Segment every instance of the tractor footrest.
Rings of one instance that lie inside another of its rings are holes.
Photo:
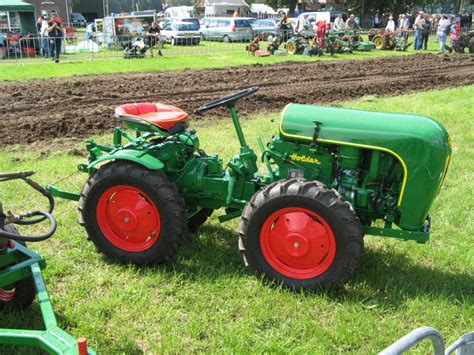
[[[395,238],[405,240],[413,240],[419,243],[426,243],[429,239],[431,233],[424,231],[411,231],[395,229],[388,228],[384,228],[368,226],[363,226],[363,230],[364,234],[378,236]]]

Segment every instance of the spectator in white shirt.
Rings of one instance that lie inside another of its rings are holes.
[[[48,22],[45,17],[46,16],[41,16],[38,20],[40,36],[41,38],[41,42],[42,54],[44,58],[49,58],[50,52],[49,32],[48,31]]]
[[[344,21],[341,14],[339,14],[336,18],[334,22],[334,23],[333,27],[334,31],[342,31],[344,29],[345,25]]]
[[[414,48],[416,50],[421,50],[422,44],[422,32],[424,13],[420,11],[414,22],[415,35]]]
[[[437,35],[440,43],[440,52],[438,53],[444,53],[445,51],[446,43],[449,29],[451,25],[450,19],[449,21],[448,16],[443,14],[441,18],[438,23]]]
[[[393,16],[389,16],[389,21],[387,23],[385,30],[389,32],[394,32],[395,30],[395,23],[393,19]]]

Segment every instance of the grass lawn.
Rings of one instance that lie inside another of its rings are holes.
[[[19,62],[0,63],[0,81],[11,80],[24,80],[36,78],[66,77],[71,76],[129,72],[137,72],[171,70],[181,70],[185,68],[199,69],[204,68],[213,68],[253,64],[269,64],[288,61],[306,61],[344,59],[361,59],[412,54],[416,53],[411,46],[407,52],[388,51],[376,50],[369,52],[355,52],[351,54],[339,54],[332,57],[328,55],[320,57],[312,57],[299,55],[275,56],[257,58],[248,54],[245,50],[245,44],[224,44],[216,42],[206,42],[210,45],[208,54],[203,46],[184,46],[172,47],[168,44],[164,51],[164,57],[126,60],[122,59],[121,52],[113,52],[114,57],[109,57],[112,53],[102,52],[96,53],[92,57],[88,54],[68,55],[63,56],[69,59],[58,64],[48,60],[32,61],[26,60]],[[438,48],[432,35],[427,52],[437,52]],[[238,51],[228,51],[234,46],[238,47]]]
[[[176,258],[164,266],[152,268],[140,268],[116,264],[96,253],[92,244],[86,240],[84,231],[78,224],[78,213],[74,202],[58,200],[55,214],[60,224],[56,235],[48,241],[30,246],[45,256],[48,264],[44,274],[60,325],[76,337],[87,336],[92,347],[102,353],[217,352],[254,353],[258,352],[297,353],[376,353],[416,327],[430,325],[440,330],[449,344],[466,332],[473,330],[474,308],[474,256],[472,252],[474,229],[474,136],[472,128],[474,86],[387,98],[368,97],[344,103],[343,107],[416,113],[434,117],[444,124],[450,133],[454,149],[450,167],[443,188],[432,209],[433,225],[431,240],[427,245],[366,236],[366,251],[357,275],[340,294],[316,294],[296,293],[277,287],[270,287],[246,272],[237,247],[236,229],[238,220],[219,225],[215,214],[198,235],[190,235]],[[56,181],[76,171],[76,165],[84,161],[84,157],[78,157],[73,144],[67,148],[36,148],[21,146],[3,148],[0,155],[1,171],[34,169],[38,171],[37,180],[43,184]],[[227,159],[237,152],[237,140],[229,120],[220,122],[203,120],[194,124],[200,134],[201,146],[211,153],[216,152]],[[248,140],[257,150],[256,137],[261,136],[267,141],[277,130],[278,113],[255,116],[242,122]],[[21,183],[2,184],[2,197],[11,210],[28,209],[38,202]],[[36,302],[31,309],[22,313],[2,314],[0,327],[42,327]],[[78,191],[87,176],[81,173],[59,183],[63,187]],[[420,353],[428,353],[428,342],[417,348]],[[98,138],[112,140],[110,134]]]

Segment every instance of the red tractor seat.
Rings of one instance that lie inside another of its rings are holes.
[[[157,103],[135,103],[129,104],[122,105],[116,108],[115,113],[116,117],[127,122],[127,117],[136,118],[143,120],[156,126],[164,130],[169,131],[173,129],[177,124],[186,122],[188,117],[187,113],[173,106]]]

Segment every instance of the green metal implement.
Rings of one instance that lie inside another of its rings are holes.
[[[44,321],[45,330],[5,329],[0,329],[0,344],[21,345],[33,346],[41,348],[51,354],[77,354],[81,355],[90,354],[96,354],[93,350],[87,348],[87,344],[84,338],[77,340],[59,328],[54,313],[50,299],[40,270],[46,266],[44,259],[40,256],[24,246],[14,241],[14,247],[7,250],[6,254],[0,256],[0,288],[10,285],[22,279],[32,276],[36,289],[38,301]]]

